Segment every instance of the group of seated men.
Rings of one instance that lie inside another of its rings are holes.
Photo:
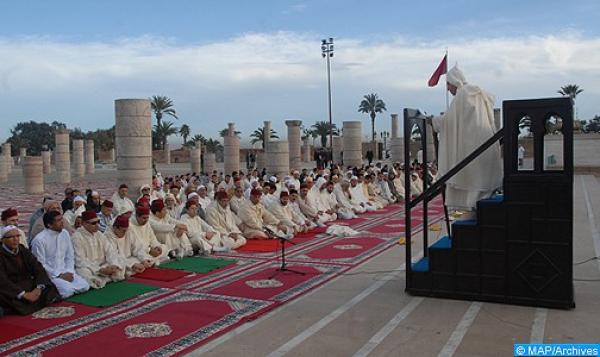
[[[87,190],[85,199],[78,190],[67,188],[62,203],[44,195],[43,206],[31,216],[28,236],[18,226],[18,211],[12,207],[2,212],[0,268],[0,313],[28,314],[54,301],[93,289],[99,289],[113,281],[120,281],[170,259],[178,259],[196,254],[203,255],[240,248],[250,239],[292,238],[297,233],[309,231],[330,221],[355,218],[358,214],[379,209],[404,199],[404,175],[400,165],[384,166],[379,164],[344,170],[334,165],[329,169],[294,171],[283,178],[261,175],[255,170],[246,174],[238,172],[223,176],[214,172],[210,175],[187,174],[164,179],[159,175],[153,177],[152,184],[141,186],[139,198],[135,202],[130,199],[128,185],[122,184],[110,199],[103,200],[97,191]],[[423,189],[419,170],[413,169],[411,193],[417,194]]]

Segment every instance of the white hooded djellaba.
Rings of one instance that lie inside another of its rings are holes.
[[[439,133],[439,149],[438,160],[439,170],[438,175],[442,176],[486,141],[492,137],[499,128],[495,126],[493,114],[494,97],[475,85],[468,84],[462,72],[456,66],[447,73],[447,82],[457,87],[455,96],[448,110],[444,115],[433,118],[432,122],[434,130]],[[459,172],[447,182],[446,195],[446,205],[451,209],[471,211],[475,209],[477,200],[488,197],[502,184],[502,164],[500,147],[499,143],[495,143],[476,159]]]

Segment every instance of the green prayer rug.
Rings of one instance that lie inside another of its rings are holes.
[[[101,307],[110,306],[123,301],[142,294],[159,289],[160,288],[139,283],[123,281],[106,284],[108,285],[101,289],[91,289],[87,292],[70,297],[65,300],[90,306]]]
[[[236,263],[236,260],[226,259],[220,259],[200,257],[185,257],[181,260],[174,260],[161,264],[159,268],[167,268],[172,269],[183,270],[196,273],[205,273]]]

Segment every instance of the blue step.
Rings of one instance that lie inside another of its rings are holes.
[[[475,219],[471,219],[473,220],[458,220],[453,222],[453,225],[464,225],[473,226],[477,225],[477,220]]]
[[[413,264],[412,266],[412,270],[416,272],[428,272],[429,270],[429,258],[427,257],[422,257],[418,262]]]
[[[482,203],[498,203],[503,202],[504,198],[504,195],[497,195],[492,197],[480,200],[479,202]]]
[[[452,243],[451,239],[447,236],[444,236],[435,243],[428,248],[433,249],[449,249],[452,247]]]

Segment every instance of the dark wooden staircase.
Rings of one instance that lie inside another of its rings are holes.
[[[415,295],[495,302],[559,308],[574,308],[572,246],[573,234],[573,180],[572,103],[569,98],[551,98],[546,99],[507,101],[503,103],[503,128],[504,194],[479,201],[477,205],[477,219],[453,222],[451,229],[451,237],[445,236],[426,248],[423,258],[407,267],[406,292]],[[544,169],[544,136],[546,132],[546,121],[551,117],[562,117],[563,149],[564,162],[560,170]],[[525,116],[530,117],[534,143],[533,168],[527,171],[519,170],[517,157],[519,122]],[[419,201],[426,203],[436,195],[433,189],[430,195],[424,194],[421,200],[412,200],[407,208],[407,218],[411,208]],[[407,262],[410,262],[411,249],[407,247]],[[410,241],[410,229],[405,240]]]

